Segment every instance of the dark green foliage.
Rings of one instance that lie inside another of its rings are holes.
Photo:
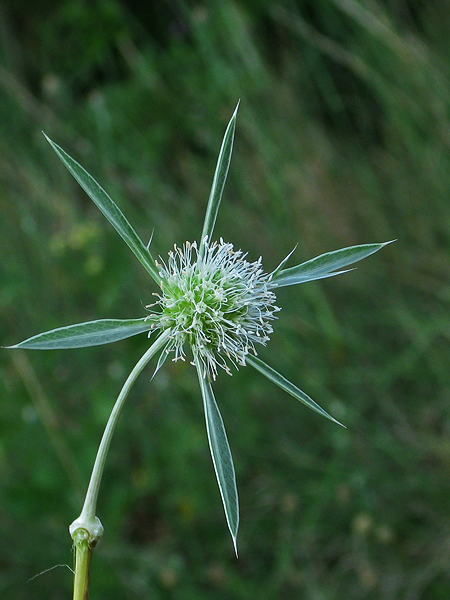
[[[348,427],[344,430],[313,413],[249,368],[219,379],[214,387],[236,464],[241,506],[240,561],[235,561],[209,455],[196,373],[190,365],[167,362],[150,384],[151,369],[140,378],[128,402],[112,444],[97,511],[106,529],[93,559],[92,598],[197,600],[298,598],[316,600],[440,600],[449,596],[448,546],[450,505],[449,249],[450,243],[449,53],[447,3],[361,2],[354,0],[178,2],[62,1],[5,2],[0,4],[0,344],[9,345],[51,328],[94,319],[140,317],[156,290],[145,271],[51,151],[41,129],[77,159],[104,186],[146,242],[154,231],[152,253],[164,255],[176,243],[198,239],[224,128],[241,97],[234,153],[215,232],[271,269],[299,242],[293,265],[335,248],[398,238],[398,242],[358,265],[358,270],[326,281],[279,290],[281,311],[270,345],[260,354]],[[37,573],[72,560],[68,524],[77,516],[104,423],[125,377],[148,345],[145,334],[101,348],[33,353],[3,350],[0,356],[0,594],[2,599],[69,598],[71,573],[61,566],[27,583]]]

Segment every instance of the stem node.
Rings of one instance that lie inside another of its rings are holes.
[[[69,526],[69,532],[75,543],[85,540],[87,540],[90,546],[95,545],[103,534],[104,530],[103,526],[99,518],[95,516],[92,518],[87,517],[82,514]]]

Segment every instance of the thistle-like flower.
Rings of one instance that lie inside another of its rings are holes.
[[[255,262],[249,263],[241,250],[234,252],[232,244],[226,243],[221,239],[219,243],[204,242],[205,251],[203,260],[199,258],[197,244],[186,242],[182,248],[175,247],[169,254],[169,260],[160,267],[162,295],[156,294],[160,300],[147,308],[159,305],[160,311],[145,318],[154,321],[148,337],[154,329],[170,330],[170,337],[164,351],[167,355],[174,351],[174,360],[185,359],[185,347],[189,346],[200,362],[203,378],[216,379],[218,365],[231,375],[228,363],[245,366],[248,353],[257,354],[255,344],[266,344],[273,329],[271,323],[279,309],[275,304],[276,297],[270,286],[271,276],[262,271],[262,258]]]
[[[87,538],[94,545],[104,530],[95,514],[98,491],[107,452],[116,423],[131,386],[144,367],[155,354],[160,353],[155,374],[170,354],[175,360],[184,359],[191,348],[192,364],[196,367],[203,400],[209,445],[228,524],[235,547],[239,521],[239,509],[234,466],[223,422],[213,393],[212,384],[218,374],[218,366],[231,375],[231,367],[250,365],[291,395],[322,415],[338,423],[306,394],[257,356],[258,344],[267,345],[277,311],[275,292],[278,288],[333,276],[346,272],[342,269],[372,254],[382,248],[386,243],[361,245],[330,252],[296,266],[284,269],[290,253],[274,271],[268,274],[264,272],[261,258],[254,262],[248,261],[246,254],[224,241],[214,242],[212,236],[232,153],[237,107],[226,131],[220,152],[199,244],[187,242],[169,253],[168,259],[155,261],[148,247],[144,245],[119,208],[95,180],[61,148],[47,138],[61,160],[121,236],[159,287],[155,302],[146,306],[150,313],[145,317],[128,320],[100,320],[60,328],[32,337],[10,348],[39,349],[73,348],[97,345],[117,341],[144,332],[156,338],[129,375],[115,404],[100,445],[81,515],[69,528],[74,540]]]

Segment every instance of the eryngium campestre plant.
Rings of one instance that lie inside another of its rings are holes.
[[[73,159],[57,145],[47,138],[58,156],[128,245],[159,288],[155,302],[148,305],[149,314],[141,318],[126,320],[99,320],[60,328],[34,336],[12,347],[30,349],[76,348],[113,342],[144,332],[155,339],[130,374],[120,393],[106,427],[98,453],[81,515],[69,528],[74,540],[87,540],[93,546],[104,531],[95,513],[98,491],[106,455],[117,420],[128,393],[137,376],[155,354],[160,353],[155,374],[170,354],[174,360],[184,359],[190,350],[192,363],[197,370],[204,407],[209,445],[228,524],[235,547],[239,521],[239,509],[234,466],[223,422],[213,392],[212,383],[218,375],[218,366],[231,375],[230,366],[241,367],[250,365],[291,395],[322,415],[338,423],[305,393],[256,356],[258,344],[267,345],[277,311],[275,292],[278,288],[333,276],[346,272],[344,268],[372,254],[382,248],[386,243],[359,245],[330,252],[293,267],[283,268],[291,255],[287,256],[272,273],[264,273],[261,257],[255,262],[248,261],[244,253],[221,239],[218,243],[211,239],[231,158],[237,113],[236,109],[227,128],[220,152],[199,244],[187,242],[171,251],[167,260],[154,260],[148,246],[144,245],[119,208],[97,182]]]

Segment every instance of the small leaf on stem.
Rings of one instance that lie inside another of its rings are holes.
[[[237,556],[237,535],[239,523],[239,507],[234,465],[223,421],[215,399],[210,380],[205,377],[199,360],[196,356],[195,361],[203,399],[208,439],[214,467],[225,511],[226,520],[233,540],[235,551]]]
[[[61,147],[56,144],[44,133],[45,137],[68,170],[89,196],[127,244],[143,266],[159,285],[160,280],[158,269],[152,256],[122,212],[119,208],[107,193],[87,171],[64,151]]]
[[[205,251],[205,238],[210,243],[218,212],[231,160],[236,123],[237,113],[239,107],[238,103],[227,127],[224,137],[219,155],[212,186],[207,206],[203,228],[200,240],[199,255],[203,259]]]
[[[246,361],[257,370],[282,389],[307,406],[333,422],[345,428],[343,424],[338,421],[323,409],[305,393],[279,373],[260,359],[253,356],[247,356]]]
[[[18,348],[40,350],[79,348],[100,345],[114,342],[148,331],[152,328],[152,321],[148,319],[142,318],[140,319],[120,320],[108,319],[92,321],[63,327],[55,329],[36,335],[8,348]]]
[[[273,274],[272,282],[277,284],[278,287],[298,284],[342,274],[350,270],[337,270],[343,268],[367,257],[389,244],[393,241],[383,243],[368,244],[349,247],[326,253],[305,262],[297,266],[281,270],[278,267]]]

